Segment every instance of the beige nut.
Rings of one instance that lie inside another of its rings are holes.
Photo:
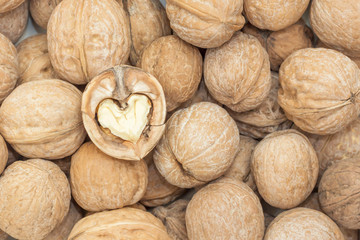
[[[0,134],[0,175],[3,172],[6,166],[8,161],[9,153],[6,142],[5,142],[3,137]]]
[[[75,225],[70,234],[67,240],[86,240],[93,239],[91,240],[111,239],[115,240],[130,239],[163,240],[171,240],[166,231],[166,229],[162,222],[151,214],[145,211],[133,208],[126,207],[121,209],[96,213],[82,219]]]
[[[289,209],[297,206],[309,196],[314,188],[317,180],[319,166],[316,153],[308,139],[304,135],[297,131],[293,130],[283,130],[267,135],[256,147],[252,155],[251,170],[254,177],[258,191],[265,201],[271,205],[283,209]]]
[[[334,50],[319,48],[307,48],[295,52],[286,59],[281,66],[279,74],[280,88],[278,94],[278,102],[285,112],[287,117],[295,123],[298,127],[307,132],[321,135],[332,134],[337,132],[344,128],[358,117],[360,110],[359,94],[360,92],[359,69],[356,64],[343,54]]]
[[[30,0],[30,12],[33,19],[41,28],[46,29],[47,29],[47,25],[52,12],[55,8],[62,0]]]
[[[60,224],[69,211],[70,200],[71,196],[69,183],[64,173],[52,162],[39,159],[33,159],[25,161],[17,161],[8,167],[0,178],[0,228],[13,237],[17,239],[42,239],[47,235],[59,224]]]
[[[204,62],[204,73],[205,83],[211,95],[219,102],[225,105],[232,110],[238,112],[242,112],[251,110],[259,106],[269,94],[271,83],[270,67],[268,55],[257,39],[253,36],[240,32],[234,34],[231,40],[220,47],[207,50]]]
[[[227,239],[248,239],[261,240],[264,234],[264,217],[261,205],[259,199],[255,194],[246,184],[231,178],[223,178],[213,183],[209,184],[197,192],[192,198],[188,205],[185,218],[187,231],[189,240]]]
[[[261,139],[268,135],[277,131],[279,131],[289,129],[293,126],[293,122],[292,122],[288,120],[279,125],[263,127],[256,127],[242,122],[236,121],[237,126],[240,134],[243,135],[248,136],[255,139]]]
[[[0,13],[2,13],[10,11],[16,8],[22,4],[25,0],[0,0]]]
[[[273,0],[270,2],[266,0],[244,0],[244,9],[247,18],[251,24],[261,29],[265,29],[269,30],[276,31],[283,29],[295,23],[299,20],[306,10],[310,0]]]
[[[224,109],[215,104],[207,102],[202,102],[191,105],[187,108],[179,110],[173,114],[166,124],[166,128],[165,133],[159,143],[156,147],[154,155],[154,162],[161,175],[171,184],[183,188],[190,188],[201,185],[217,178],[224,174],[233,162],[238,151],[239,141],[239,136],[235,122]]]
[[[103,72],[92,80],[87,86],[84,92],[82,102],[82,113],[85,128],[90,138],[99,149],[108,155],[117,158],[127,160],[139,160],[145,157],[155,146],[160,139],[165,129],[166,106],[164,93],[160,84],[152,75],[138,68],[127,66],[117,66]],[[112,100],[107,113],[102,122],[99,122],[99,107],[102,102],[108,100]],[[142,97],[140,102],[131,104],[130,101],[133,97],[136,101],[137,97]],[[117,112],[118,117],[113,118],[113,112]],[[148,109],[150,103],[149,113],[140,109]],[[123,130],[123,135],[116,134]],[[127,109],[132,109],[130,112],[126,113]],[[142,114],[135,114],[140,112]]]
[[[6,99],[1,106],[0,111],[0,131],[5,139],[17,152],[26,157],[31,158],[59,159],[73,154],[82,143],[86,135],[81,116],[81,92],[73,85],[64,81],[55,79],[45,80],[30,82],[18,86]]]
[[[210,94],[208,90],[205,85],[205,82],[202,80],[199,85],[197,90],[193,96],[188,100],[180,105],[179,109],[188,107],[193,104],[200,102],[210,102],[215,103],[221,106]]]
[[[202,57],[199,50],[195,47],[185,42],[178,37],[173,35],[159,38],[152,42],[149,46],[145,48],[138,63],[138,66],[156,77],[159,81],[163,88],[166,100],[167,108],[168,112],[172,111],[191,98],[195,93],[201,80],[202,74]]]
[[[63,79],[75,84],[85,84],[98,74],[107,69],[116,65],[124,63],[129,57],[131,39],[130,38],[129,22],[126,12],[113,0],[81,0],[77,1],[69,0],[63,0],[55,9],[51,15],[48,25],[47,33],[49,54],[53,66],[57,74]]]
[[[286,211],[277,216],[268,227],[265,235],[264,240],[277,240],[290,239],[294,240],[313,239],[343,240],[345,239],[338,226],[327,216],[321,212],[314,210],[306,208],[296,208],[291,210]]]
[[[239,30],[243,27],[245,20],[242,14],[243,8],[243,0],[224,0],[220,1],[216,0],[207,1],[203,0],[168,0],[166,3],[166,10],[168,18],[169,18],[171,27],[178,36],[187,42],[198,47],[205,48],[211,48],[218,47],[229,40],[235,32]]]
[[[140,200],[145,193],[147,184],[148,174],[146,163],[142,160],[135,162],[116,159],[105,154],[101,151],[91,142],[87,142],[81,146],[77,152],[71,157],[70,179],[72,195],[77,203],[84,209],[88,211],[100,211],[121,208],[127,205],[134,204]]]

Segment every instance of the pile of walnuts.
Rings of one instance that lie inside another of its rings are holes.
[[[153,240],[262,240],[306,239],[333,240],[359,240],[360,221],[360,5],[357,0],[175,0],[136,0],[0,0],[0,239],[41,240],[102,240],[106,239]],[[30,16],[40,34],[25,38],[23,34]]]

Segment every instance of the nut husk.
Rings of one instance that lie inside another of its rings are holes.
[[[62,0],[30,0],[30,12],[32,17],[38,26],[39,25],[42,29],[47,29],[47,25],[52,12],[55,8]]]

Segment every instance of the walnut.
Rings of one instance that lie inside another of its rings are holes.
[[[283,130],[267,135],[256,147],[252,155],[251,170],[254,177],[258,191],[265,201],[271,205],[283,209],[289,209],[297,206],[309,196],[314,188],[317,180],[319,166],[316,153],[308,139],[304,135],[297,131],[293,130]]]
[[[75,225],[70,234],[67,240],[86,240],[93,239],[91,240],[110,239],[117,239],[121,236],[122,239],[136,239],[159,240],[172,240],[167,233],[165,227],[160,220],[153,216],[152,214],[142,210],[127,207],[121,209],[96,213],[82,219]]]
[[[259,199],[254,193],[246,184],[232,178],[222,178],[204,187],[195,194],[188,205],[185,218],[187,231],[189,239],[203,240],[214,239],[262,239],[264,232],[264,217],[261,205]]]
[[[295,23],[299,20],[306,10],[310,0],[274,0],[270,2],[266,0],[244,0],[244,9],[247,18],[251,24],[261,29],[266,29],[276,31],[283,29]]]
[[[83,95],[82,105],[82,109],[84,125],[92,142],[103,152],[113,157],[126,160],[140,160],[152,150],[160,139],[165,129],[166,106],[164,93],[160,84],[153,76],[140,69],[128,66],[117,66],[103,72],[92,80],[88,85]]]
[[[163,88],[166,100],[167,108],[168,112],[172,111],[191,98],[195,93],[201,80],[202,72],[202,57],[198,49],[180,39],[179,37],[172,35],[158,38],[145,48],[138,63],[138,66],[156,77],[159,81]]]
[[[16,8],[22,4],[25,0],[0,0],[0,13],[2,13],[10,11]]]
[[[77,152],[71,157],[70,179],[72,195],[77,203],[84,209],[88,211],[100,211],[121,208],[127,205],[134,204],[140,200],[144,194],[146,189],[148,174],[146,163],[142,160],[134,162],[116,159],[105,154],[101,151],[91,142],[87,142],[81,146]]]
[[[49,55],[53,66],[57,74],[63,79],[75,84],[85,84],[102,71],[114,66],[125,62],[129,57],[131,39],[130,38],[129,24],[127,15],[124,10],[113,0],[94,1],[90,0],[79,1],[67,0],[63,0],[54,10],[49,20],[47,32]]]
[[[201,185],[217,178],[224,174],[233,162],[238,151],[239,141],[239,135],[237,131],[235,122],[224,109],[215,104],[207,102],[202,102],[191,105],[187,108],[179,110],[173,114],[166,124],[166,129],[164,135],[155,149],[154,158],[154,162],[161,175],[171,184],[183,188],[190,188]]]
[[[265,136],[274,132],[289,129],[294,125],[291,121],[287,120],[281,124],[273,126],[260,127],[256,127],[239,121],[236,121],[237,126],[240,134],[243,135],[248,136],[255,139],[261,139],[265,137]]]
[[[277,240],[290,239],[294,240],[313,239],[345,240],[344,237],[339,228],[329,217],[322,213],[318,211],[312,209],[304,208],[296,208],[284,212],[277,216],[268,227],[265,235],[264,240]]]
[[[212,97],[232,110],[238,112],[242,112],[251,110],[259,106],[269,94],[271,83],[270,67],[268,55],[257,39],[253,36],[240,32],[236,32],[230,41],[217,48],[207,49],[204,62],[204,73],[205,83]],[[229,69],[223,66],[231,66]]]
[[[358,179],[359,175],[360,163],[359,158],[354,158],[352,159],[346,159],[335,163],[325,171],[320,181],[319,188],[319,199],[322,210],[339,224],[350,229],[360,229],[360,204],[359,191],[360,187]]]
[[[210,94],[205,85],[205,82],[202,80],[199,85],[197,90],[193,96],[188,100],[180,105],[179,108],[179,109],[188,107],[193,104],[200,102],[210,102],[218,104],[219,106],[223,106],[215,100]]]
[[[243,27],[245,20],[242,14],[243,6],[243,0],[226,0],[220,1],[190,0],[186,1],[180,0],[168,0],[166,3],[166,10],[168,18],[169,18],[171,27],[179,37],[193,45],[203,48],[211,48],[218,47],[229,40],[235,32],[239,30]]]
[[[6,142],[4,140],[2,136],[0,134],[0,175],[3,172],[6,166],[8,161],[9,153]]]
[[[47,29],[47,25],[52,12],[55,8],[62,0],[30,0],[30,12],[33,19],[41,28],[46,29]]]
[[[345,127],[357,118],[360,112],[359,99],[360,88],[359,73],[359,69],[353,61],[341,53],[334,50],[319,48],[307,48],[295,52],[286,59],[281,66],[279,74],[280,88],[278,94],[278,102],[285,112],[287,117],[295,123],[300,128],[306,132],[323,135],[336,133]]]
[[[13,237],[17,239],[42,239],[47,235],[59,224],[60,224],[68,212],[70,203],[70,187],[67,179],[64,173],[52,162],[39,159],[33,159],[25,161],[16,161],[6,169],[0,179],[0,228]]]
[[[17,152],[26,157],[31,158],[59,159],[70,155],[74,153],[84,140],[86,133],[82,123],[80,108],[81,100],[81,92],[74,86],[64,81],[55,79],[51,79],[25,83],[17,87],[6,99],[1,106],[0,111],[0,132],[5,139]]]

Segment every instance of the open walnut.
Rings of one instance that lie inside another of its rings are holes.
[[[47,25],[52,12],[55,8],[62,0],[30,0],[30,9],[31,15],[34,20],[38,25],[44,29],[47,29]]]
[[[165,129],[166,106],[164,93],[160,84],[152,75],[138,68],[127,66],[117,66],[103,72],[92,80],[87,86],[84,92],[82,102],[82,113],[85,128],[90,138],[99,149],[105,153],[113,157],[126,160],[139,160],[146,156],[155,146],[162,136]]]
[[[25,0],[0,0],[0,13],[2,13],[10,11],[16,8],[22,4]]]
[[[127,61],[129,57],[131,40],[130,38],[129,21],[126,13],[116,1],[112,0],[104,0],[100,1],[86,0],[77,1],[69,0],[62,0],[54,10],[49,20],[47,32],[49,55],[53,66],[57,74],[63,79],[75,84],[86,84],[94,77],[103,71],[109,68]]]

